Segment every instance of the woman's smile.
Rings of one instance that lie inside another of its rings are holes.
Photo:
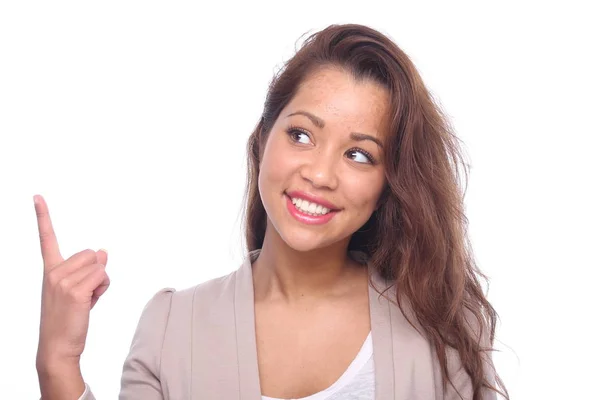
[[[292,192],[291,196],[286,193],[284,196],[287,209],[292,216],[301,223],[312,225],[318,225],[327,223],[342,210],[336,209],[331,204],[331,208],[325,206],[323,200],[319,200],[319,202],[315,202],[307,200],[308,195],[300,192]]]

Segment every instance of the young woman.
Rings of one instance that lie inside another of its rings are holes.
[[[475,265],[469,243],[459,180],[459,167],[463,166],[457,138],[428,92],[411,61],[390,39],[368,27],[357,25],[333,25],[311,36],[273,79],[258,123],[248,142],[248,177],[246,219],[247,256],[240,268],[228,275],[182,291],[163,289],[152,298],[144,309],[123,369],[120,399],[318,399],[491,399],[506,392],[493,367],[491,356],[497,314],[485,297],[478,279],[484,278]],[[79,361],[85,342],[90,310],[110,284],[104,269],[108,255],[103,251],[83,250],[65,261],[60,254],[44,199],[35,195],[45,273],[37,365],[43,399],[93,399],[93,395],[81,376]]]

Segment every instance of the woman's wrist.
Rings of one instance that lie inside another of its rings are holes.
[[[41,396],[42,400],[77,400],[85,392],[85,385],[80,368],[79,363],[72,360],[47,360],[42,362],[38,362],[37,367]]]

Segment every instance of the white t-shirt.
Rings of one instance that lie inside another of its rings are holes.
[[[347,369],[338,380],[326,389],[312,395],[298,399],[288,399],[291,400],[374,400],[375,396],[375,379],[374,374],[373,351],[372,336],[370,332],[358,354]],[[262,400],[284,400],[263,396],[262,396]]]

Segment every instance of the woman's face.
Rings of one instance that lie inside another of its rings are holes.
[[[366,223],[376,208],[385,184],[385,173],[382,161],[384,140],[387,133],[389,94],[385,88],[369,79],[359,83],[348,73],[340,69],[328,67],[320,69],[305,80],[295,96],[281,112],[272,129],[267,140],[261,162],[258,182],[260,195],[268,217],[268,227],[292,248],[298,251],[307,251],[326,247],[344,240],[348,241],[353,233]]]

